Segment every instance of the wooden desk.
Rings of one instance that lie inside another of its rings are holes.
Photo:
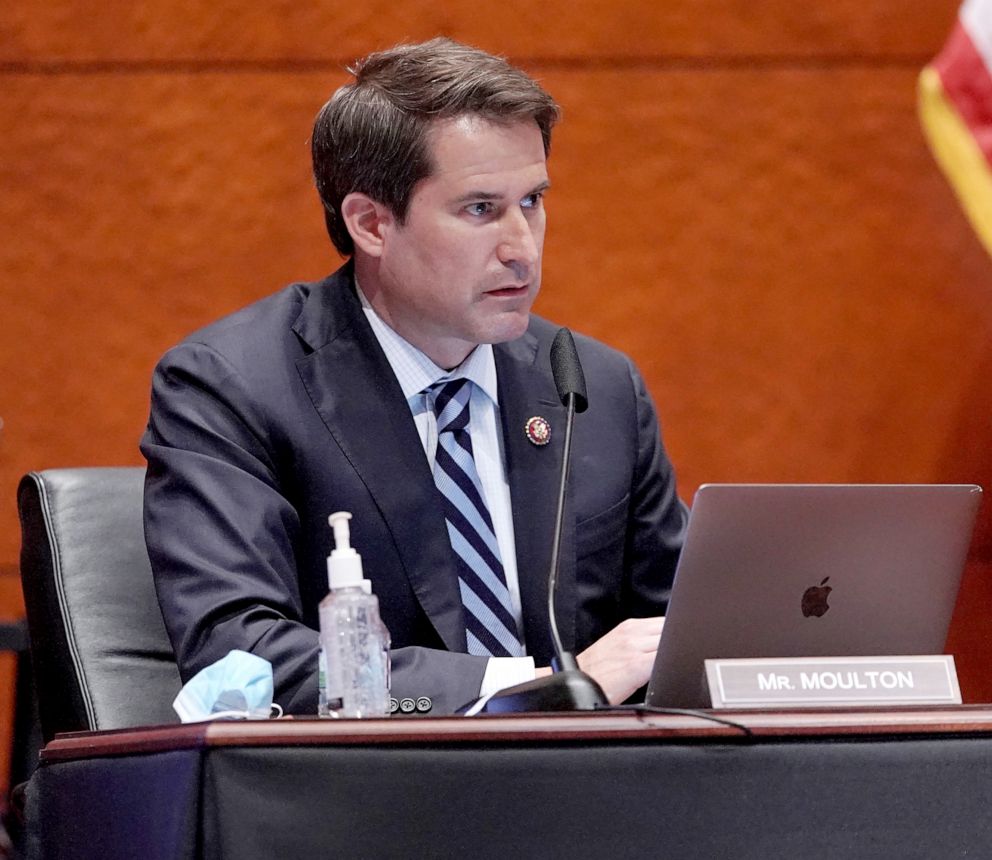
[[[740,724],[734,727],[683,715],[615,713],[403,720],[230,722],[62,736],[47,746],[28,798],[34,857],[238,858],[351,857],[622,857],[733,858],[992,857],[992,707],[964,708],[720,714]]]

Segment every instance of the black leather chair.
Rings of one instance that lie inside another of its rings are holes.
[[[171,704],[182,685],[154,590],[142,529],[143,468],[73,468],[28,473],[17,488],[22,532],[21,573],[43,737],[47,743],[58,732],[119,728],[179,722]]]

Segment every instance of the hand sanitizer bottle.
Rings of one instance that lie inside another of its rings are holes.
[[[318,706],[320,717],[362,717],[389,715],[389,634],[380,618],[378,600],[371,592],[371,583],[363,577],[361,557],[350,545],[349,512],[337,512],[328,518],[334,533],[335,547],[327,561],[330,592],[319,607],[321,652],[319,675],[322,680]]]

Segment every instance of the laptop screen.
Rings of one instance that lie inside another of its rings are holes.
[[[708,658],[940,654],[943,650],[981,496],[981,488],[974,485],[702,485],[695,497],[647,697],[647,704],[662,707],[708,707],[703,661]]]

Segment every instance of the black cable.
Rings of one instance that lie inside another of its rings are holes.
[[[748,726],[727,718],[717,716],[709,712],[691,709],[657,707],[642,703],[640,704],[608,705],[595,707],[596,712],[609,711],[632,711],[639,714],[644,713],[677,716],[686,716],[723,725],[740,731],[747,739],[753,739],[753,732]]]

